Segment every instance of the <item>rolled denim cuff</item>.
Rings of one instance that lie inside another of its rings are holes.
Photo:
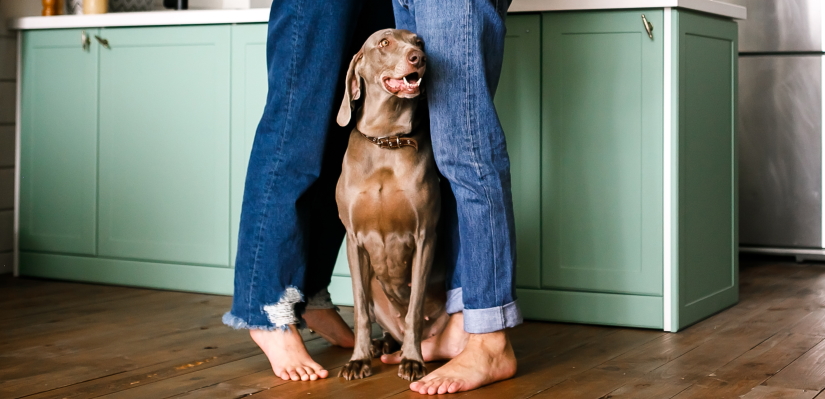
[[[465,309],[463,301],[462,288],[455,288],[447,292],[447,297],[446,310],[448,314],[463,312],[464,326],[464,330],[469,333],[477,334],[488,333],[514,327],[522,323],[523,319],[520,310],[516,301],[501,306],[483,309]]]
[[[450,314],[461,312],[464,310],[464,305],[463,301],[462,288],[460,287],[447,291],[446,312]]]
[[[463,313],[464,321],[464,330],[469,333],[476,334],[488,333],[502,330],[506,328],[511,328],[521,324],[523,319],[516,300],[505,305],[497,307],[482,309],[464,309]]]

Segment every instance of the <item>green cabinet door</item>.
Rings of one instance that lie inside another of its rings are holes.
[[[94,255],[96,251],[97,139],[97,79],[98,49],[95,45],[84,51],[81,42],[82,35],[93,36],[97,30],[51,30],[26,32],[23,39],[22,101],[21,130],[21,153],[20,249],[25,250]]]
[[[231,26],[164,27],[105,29],[99,33],[112,48],[100,48],[99,195],[99,252],[100,256],[229,267],[230,195],[230,52]]]
[[[655,28],[663,26],[663,10],[617,11],[543,14],[543,57],[542,218],[542,288],[552,290],[662,296],[663,234],[662,203],[663,149],[663,36]],[[653,39],[649,38],[642,24],[642,13],[653,25],[655,34]]]
[[[232,83],[231,162],[231,204],[230,265],[234,266],[237,249],[237,239],[247,166],[257,126],[263,114],[268,90],[266,56],[267,24],[254,24],[236,25],[232,27]]]
[[[541,15],[509,15],[506,20],[507,28],[504,57],[501,77],[495,97],[495,106],[506,137],[508,154],[510,158],[516,235],[517,264],[516,283],[519,288],[540,288],[541,240],[541,45]]]

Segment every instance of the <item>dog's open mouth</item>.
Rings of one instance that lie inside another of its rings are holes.
[[[418,72],[414,72],[399,78],[384,77],[384,82],[385,88],[391,93],[403,97],[416,95],[420,92],[420,88],[423,78]]]

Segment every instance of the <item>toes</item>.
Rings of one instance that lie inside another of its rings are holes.
[[[297,367],[296,372],[299,376],[301,381],[308,381],[310,375],[304,367]]]
[[[447,393],[448,391],[449,386],[453,385],[448,382],[446,382],[439,385],[437,390],[437,394],[441,395]]]
[[[456,381],[449,384],[447,391],[449,393],[454,393],[460,391],[462,385],[460,382]]]

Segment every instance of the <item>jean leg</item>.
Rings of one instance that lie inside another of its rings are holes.
[[[515,249],[515,236],[509,164],[504,135],[493,104],[493,99],[501,71],[505,30],[504,19],[509,2],[504,0],[446,0],[434,2],[409,0],[409,9],[415,20],[416,32],[424,38],[428,59],[427,97],[430,109],[431,129],[435,159],[441,173],[448,179],[455,198],[460,241],[448,304],[452,311],[463,308],[466,332],[486,333],[517,325],[522,319],[516,301],[514,281]]]
[[[302,300],[306,265],[307,213],[300,210],[299,199],[320,176],[325,138],[334,106],[334,95],[338,82],[338,66],[342,64],[353,26],[361,5],[361,0],[322,2],[307,0],[282,0],[273,2],[268,29],[267,48],[268,91],[265,109],[254,140],[247,173],[241,217],[235,273],[235,289],[231,311],[224,316],[224,323],[236,328],[275,329],[298,323],[293,306]],[[330,74],[330,64],[335,66]]]

